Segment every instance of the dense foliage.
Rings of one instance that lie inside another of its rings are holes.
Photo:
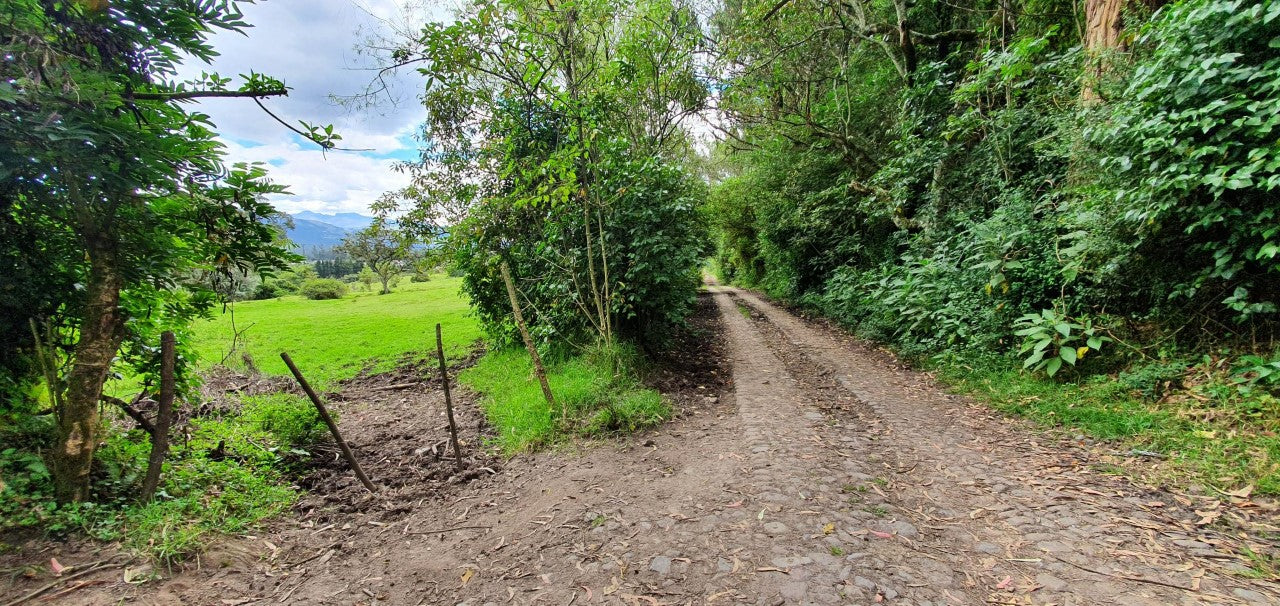
[[[729,137],[721,149],[730,175],[711,192],[719,269],[726,278],[815,306],[871,337],[895,343],[910,355],[976,351],[1019,356],[1029,368],[1053,375],[1066,368],[1119,360],[1115,337],[1140,347],[1158,332],[1170,334],[1161,351],[1226,341],[1269,349],[1277,328],[1280,156],[1275,86],[1280,82],[1280,8],[1273,3],[1200,0],[1177,3],[1153,12],[1136,2],[1113,17],[1126,31],[1109,46],[1075,25],[1086,22],[1077,2],[900,2],[869,0],[841,3],[814,1],[731,3],[717,20]]]
[[[408,164],[415,184],[384,199],[384,210],[409,210],[402,222],[435,233],[448,224],[446,245],[466,277],[466,288],[481,318],[500,342],[516,334],[509,299],[498,270],[502,261],[510,265],[533,335],[544,343],[611,341],[620,336],[655,340],[684,318],[699,282],[697,271],[704,249],[705,231],[698,211],[705,189],[678,162],[688,149],[680,119],[702,107],[708,90],[695,76],[695,53],[701,44],[699,24],[690,8],[665,0],[634,4],[595,0],[549,3],[516,0],[482,0],[466,5],[452,24],[428,23],[419,38],[404,41],[390,59],[420,65],[430,84],[423,100],[430,112],[423,134],[426,145],[420,162]]]
[[[179,330],[212,307],[219,285],[250,273],[270,274],[291,257],[280,244],[275,211],[264,196],[283,192],[258,165],[226,165],[208,116],[185,108],[184,101],[204,95],[258,97],[285,94],[283,82],[251,72],[238,89],[229,88],[230,79],[207,73],[193,83],[175,80],[176,64],[185,57],[205,61],[216,54],[206,40],[214,30],[241,30],[246,27],[234,2],[171,3],[140,0],[113,3],[12,0],[6,3],[0,37],[0,264],[5,277],[0,296],[0,411],[26,415],[43,406],[51,409],[58,447],[48,450],[60,501],[89,499],[89,475],[100,436],[99,399],[118,355],[155,386],[158,335],[165,329]],[[180,365],[180,386],[187,392],[193,384],[185,363]]]

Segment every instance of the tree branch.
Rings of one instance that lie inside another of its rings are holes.
[[[792,1],[790,0],[779,0],[761,19],[762,24],[770,19],[784,7]]]
[[[103,394],[101,400],[119,407],[145,431],[151,435],[155,435],[155,429],[152,423],[129,403],[115,397]],[[140,400],[135,400],[135,403]]]
[[[281,96],[287,96],[288,90],[278,89],[259,91],[185,91],[169,93],[126,92],[121,95],[128,99],[162,101],[185,100],[204,98],[255,98]]]
[[[316,139],[309,133],[303,131],[293,126],[267,108],[257,97],[251,97],[256,104],[267,114],[289,130],[315,143],[326,150],[353,151],[373,151],[372,148],[357,149],[347,148],[340,148],[330,143],[322,142]]]

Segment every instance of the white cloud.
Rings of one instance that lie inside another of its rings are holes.
[[[384,192],[408,185],[408,176],[392,169],[393,159],[375,158],[364,154],[339,151],[326,151],[294,141],[249,147],[233,142],[227,142],[229,160],[269,162],[271,178],[278,183],[287,184],[292,195],[273,198],[276,208],[292,213],[307,210],[326,213],[353,212],[368,214],[368,206]]]
[[[368,212],[368,204],[384,192],[407,184],[407,176],[393,170],[394,158],[413,158],[417,147],[411,137],[426,116],[417,99],[421,78],[411,69],[389,76],[390,89],[376,106],[352,110],[331,102],[331,96],[355,95],[365,90],[372,78],[372,58],[357,49],[370,35],[402,35],[415,29],[426,14],[438,19],[443,10],[424,8],[418,0],[277,0],[254,4],[242,4],[246,21],[255,26],[242,34],[219,32],[211,40],[220,55],[211,66],[195,61],[183,68],[183,77],[197,77],[201,71],[214,71],[227,78],[253,70],[280,78],[292,89],[288,97],[263,100],[270,110],[296,127],[298,120],[333,125],[342,136],[340,147],[370,151],[321,151],[318,146],[306,144],[247,99],[205,99],[197,109],[211,116],[228,147],[228,161],[269,161],[273,180],[288,185],[295,195],[278,199],[277,206],[286,211]]]

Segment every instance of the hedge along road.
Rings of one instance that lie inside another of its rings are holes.
[[[264,536],[279,552],[251,539],[238,548],[263,552],[152,584],[135,595],[150,604],[213,603],[373,604],[602,603],[639,604],[1132,604],[1277,603],[1275,585],[1229,575],[1213,546],[1228,538],[1194,528],[1195,516],[1162,493],[1147,493],[1122,479],[1089,471],[1086,451],[1056,442],[937,388],[925,376],[898,368],[889,357],[823,328],[814,327],[746,291],[712,286],[732,370],[732,389],[708,390],[705,406],[654,432],[624,441],[513,459],[499,473],[470,482],[436,499],[369,498],[320,527],[286,522]],[[104,597],[85,589],[76,597],[91,600]]]

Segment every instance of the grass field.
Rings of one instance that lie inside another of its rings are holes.
[[[287,351],[310,381],[321,390],[333,388],[337,382],[354,376],[362,370],[387,371],[404,362],[434,359],[436,323],[441,323],[447,357],[464,356],[473,342],[482,337],[481,327],[470,314],[467,299],[460,293],[461,279],[441,276],[424,283],[404,282],[387,296],[362,291],[340,299],[312,301],[295,295],[270,300],[238,302],[234,307],[235,327],[242,331],[240,350],[248,352],[255,366],[265,374],[289,375],[278,354]],[[196,324],[193,328],[198,365],[202,370],[219,362],[227,354],[233,335],[230,312]],[[239,352],[226,361],[231,367],[244,366]]]

